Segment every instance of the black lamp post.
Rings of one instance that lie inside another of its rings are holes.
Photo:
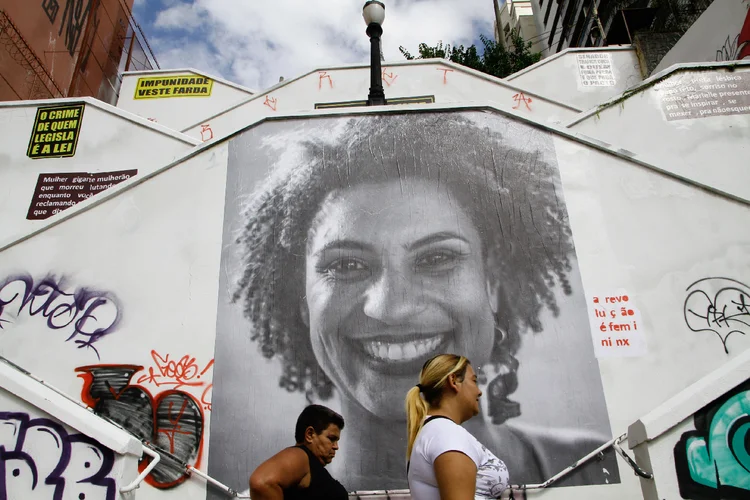
[[[376,105],[384,105],[386,102],[382,81],[380,40],[383,32],[382,27],[385,16],[385,5],[381,2],[377,0],[369,0],[364,4],[363,11],[363,16],[367,26],[366,32],[371,41],[371,84],[367,102],[367,106]]]

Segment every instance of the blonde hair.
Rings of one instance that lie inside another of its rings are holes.
[[[448,381],[449,376],[455,374],[462,381],[467,367],[470,363],[466,357],[453,354],[440,354],[430,359],[423,365],[419,378],[419,384],[408,391],[405,400],[407,423],[407,460],[409,460],[413,446],[424,419],[430,407],[438,404],[441,398],[443,389]]]

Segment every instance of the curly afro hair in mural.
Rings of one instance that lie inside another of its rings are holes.
[[[266,358],[278,356],[284,365],[281,387],[326,399],[332,395],[333,384],[319,367],[311,348],[309,332],[300,312],[300,302],[304,300],[306,244],[321,204],[332,194],[357,185],[416,179],[436,183],[446,189],[471,217],[481,236],[486,270],[500,285],[495,326],[506,333],[495,340],[491,361],[509,364],[519,347],[521,332],[542,330],[540,315],[545,306],[555,315],[559,312],[554,293],[558,287],[570,294],[567,277],[574,248],[553,154],[544,154],[551,149],[551,139],[536,129],[495,117],[493,129],[479,125],[466,114],[440,112],[368,115],[349,118],[333,140],[324,120],[340,123],[342,118],[321,118],[321,133],[311,132],[300,139],[303,153],[299,163],[289,168],[276,168],[250,197],[244,212],[244,228],[236,242],[242,246],[242,274],[234,294],[234,300],[243,302],[245,314],[252,324],[252,336]],[[523,127],[525,147],[514,147],[502,127]]]

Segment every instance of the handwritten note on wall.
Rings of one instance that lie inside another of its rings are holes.
[[[615,357],[632,357],[645,355],[647,351],[644,333],[644,327],[639,311],[635,305],[633,298],[626,292],[620,291],[615,293],[591,294],[589,301],[590,320],[596,358]]]

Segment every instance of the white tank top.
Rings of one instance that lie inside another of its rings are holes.
[[[465,429],[448,418],[435,418],[428,420],[417,435],[410,458],[408,479],[412,500],[441,500],[434,470],[434,462],[440,455],[449,451],[457,451],[465,454],[474,462],[477,468],[475,500],[496,499],[509,485],[509,475],[506,465]]]

